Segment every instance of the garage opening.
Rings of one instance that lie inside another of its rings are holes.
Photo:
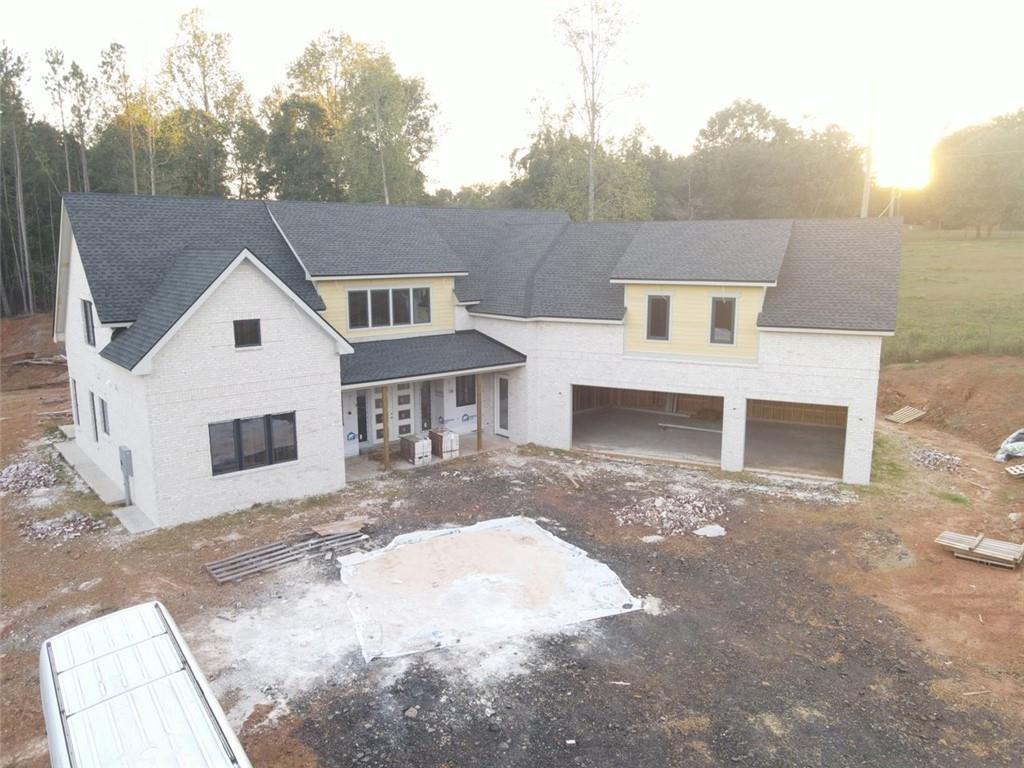
[[[842,478],[843,471],[847,415],[847,407],[762,400],[747,400],[745,467],[752,469],[763,469],[836,478]]]
[[[723,399],[721,397],[577,385],[573,387],[573,447],[622,454],[689,461],[719,465],[721,457]]]

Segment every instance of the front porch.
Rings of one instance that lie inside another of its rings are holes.
[[[384,465],[382,445],[374,449],[346,459],[346,480],[350,482],[367,479],[388,471]],[[478,450],[476,432],[459,434],[459,456],[464,457],[492,451],[513,449],[517,444],[507,438],[487,433],[482,434],[481,445]],[[390,470],[411,470],[432,466],[454,460],[433,455],[425,464],[413,465],[401,457],[399,442],[394,442],[390,448]]]

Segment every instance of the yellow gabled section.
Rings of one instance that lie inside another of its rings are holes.
[[[718,358],[736,360],[757,360],[758,340],[757,317],[762,307],[765,288],[760,286],[642,284],[625,284],[624,352],[633,354],[660,355],[699,358]],[[710,343],[712,297],[732,297],[736,299],[735,341],[732,345]],[[670,296],[669,340],[647,340],[647,307],[649,294]]]
[[[363,339],[445,332],[453,332],[455,328],[454,311],[455,307],[454,278],[448,277],[352,279],[328,280],[317,281],[316,286],[326,306],[321,315],[346,338],[354,341]],[[384,288],[417,288],[430,287],[431,301],[431,321],[427,323],[395,326],[353,329],[349,327],[348,293],[352,290],[370,290]]]

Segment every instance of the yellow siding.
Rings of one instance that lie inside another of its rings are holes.
[[[757,316],[761,309],[764,292],[764,287],[741,287],[727,286],[626,284],[625,289],[625,349],[626,353],[737,359],[756,359],[758,350]],[[711,299],[715,296],[736,297],[736,329],[734,345],[714,344],[710,343]],[[649,294],[670,295],[669,341],[655,341],[646,339],[647,317],[647,298]]]
[[[431,278],[408,278],[357,280],[330,280],[317,282],[317,288],[327,309],[321,313],[326,320],[348,339],[353,340],[371,337],[405,336],[413,334],[454,331],[454,277],[435,277]],[[359,329],[353,330],[348,327],[348,290],[383,288],[403,288],[429,287],[431,291],[431,323]]]

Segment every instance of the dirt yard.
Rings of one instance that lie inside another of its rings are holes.
[[[181,626],[255,766],[702,766],[1020,766],[1024,743],[1024,574],[955,561],[931,542],[944,528],[1024,541],[1024,481],[1012,481],[990,455],[1012,424],[1012,393],[1021,393],[1024,360],[975,358],[885,369],[880,400],[882,411],[904,404],[928,405],[927,419],[901,428],[879,421],[874,485],[867,489],[629,462],[522,447],[355,483],[340,494],[283,505],[263,505],[241,513],[139,536],[127,535],[107,508],[63,469],[49,444],[61,419],[44,415],[67,407],[66,385],[33,380],[26,389],[3,389],[0,530],[0,765],[47,766],[37,679],[38,648],[44,638],[85,620],[145,599],[162,599]],[[553,631],[537,631],[484,646],[454,647],[368,663],[344,634],[351,621],[336,565],[319,559],[231,585],[217,586],[202,567],[207,562],[346,515],[375,516],[366,549],[382,547],[398,534],[522,514],[610,568],[645,608]],[[715,524],[726,530],[721,538],[701,538],[694,531]],[[931,448],[961,460],[925,460]]]

